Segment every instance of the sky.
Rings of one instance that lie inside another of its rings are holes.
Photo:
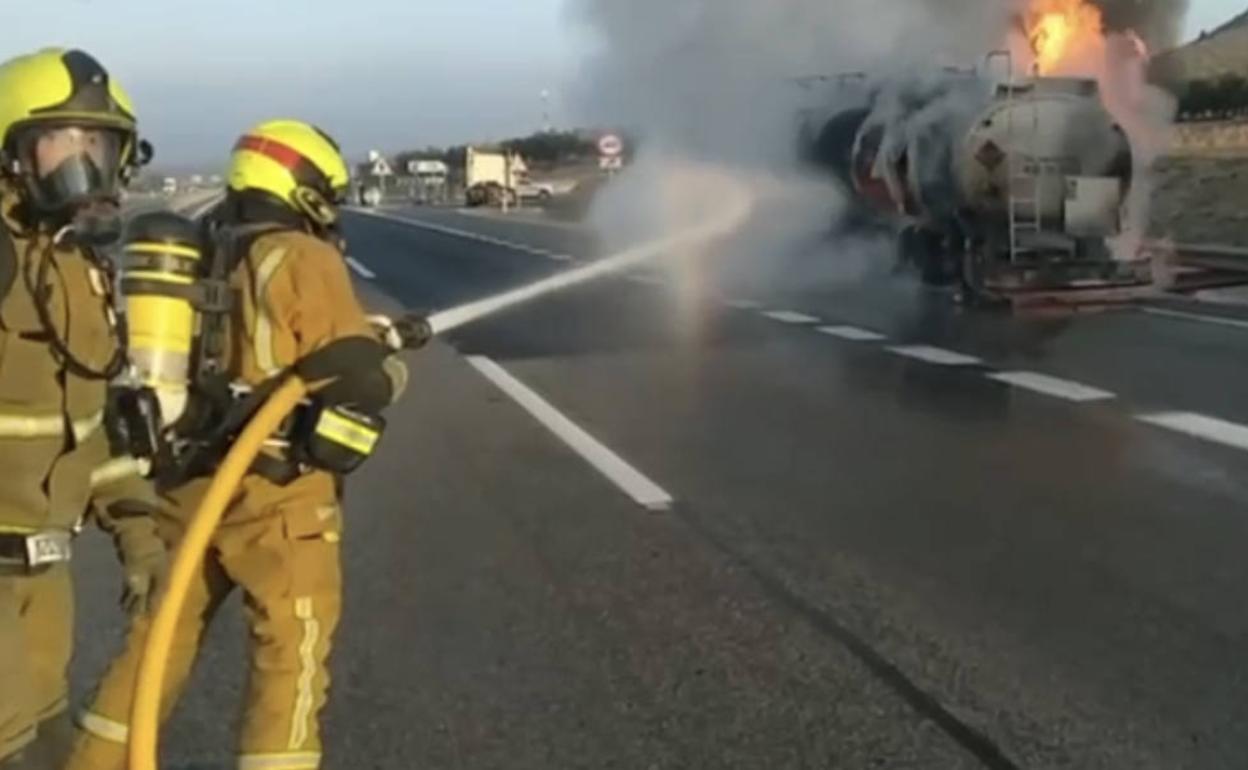
[[[253,122],[272,117],[298,117],[316,122],[339,139],[349,155],[358,159],[371,148],[390,152],[406,148],[487,140],[530,133],[542,127],[547,108],[557,128],[578,120],[566,97],[586,51],[592,49],[592,34],[574,25],[564,7],[567,0],[209,0],[0,0],[6,9],[0,59],[49,45],[84,48],[98,57],[131,94],[140,113],[141,130],[157,147],[157,165],[199,167],[222,161],[237,135]],[[1189,37],[1213,27],[1248,6],[1248,0],[1190,0]]]

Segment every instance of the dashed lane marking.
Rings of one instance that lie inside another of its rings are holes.
[[[1071,381],[1039,373],[1026,371],[1009,371],[989,374],[987,378],[1019,388],[1054,397],[1080,403],[1109,400],[1116,398],[1116,395],[1110,392]]]
[[[1248,426],[1243,425],[1216,418],[1189,412],[1164,412],[1141,415],[1136,418],[1145,423],[1177,432],[1196,438],[1242,450],[1248,450]]]
[[[981,364],[982,360],[976,357],[936,347],[921,345],[914,346],[894,346],[886,348],[891,352],[906,357],[941,366],[971,366]]]
[[[559,411],[539,395],[491,359],[481,356],[474,356],[467,359],[472,366],[584,459],[593,467],[641,506],[652,511],[669,510],[675,501],[671,495]]]
[[[794,311],[784,310],[764,311],[763,316],[778,322],[795,325],[806,325],[818,323],[819,319],[812,316]]]
[[[345,259],[349,267],[360,276],[368,280],[372,280],[376,278],[376,274],[361,262],[352,256],[347,256]]]
[[[857,327],[856,326],[821,326],[816,330],[823,334],[851,341],[862,342],[877,342],[887,339],[885,335],[869,330]]]

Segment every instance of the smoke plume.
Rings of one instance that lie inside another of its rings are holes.
[[[955,130],[967,109],[983,95],[952,87],[947,98],[908,100],[907,92],[938,93],[952,77],[944,70],[978,66],[987,52],[1007,46],[1016,33],[1029,0],[567,0],[568,16],[590,35],[595,44],[569,100],[591,124],[623,128],[642,138],[642,159],[629,173],[630,196],[650,201],[649,209],[672,188],[659,177],[686,159],[738,170],[748,185],[763,168],[773,177],[787,168],[798,174],[797,148],[803,113],[810,120],[853,106],[863,96],[835,76],[858,72],[870,73],[874,107],[893,99],[912,124],[897,136]],[[1175,42],[1188,0],[1093,0],[1103,11],[1108,30],[1133,30],[1154,49]],[[1146,94],[1110,106],[1128,125],[1141,124],[1151,135],[1135,143],[1146,161],[1154,152],[1150,142],[1164,120],[1165,107]],[[808,197],[817,183],[823,208],[810,207],[809,232],[826,231],[844,196],[832,181],[804,179],[802,184],[769,186]],[[616,213],[625,206],[621,191],[610,196]],[[636,211],[628,227],[615,229],[636,234]],[[656,229],[675,226],[670,215]],[[824,76],[825,80],[801,80],[802,76]],[[1114,73],[1096,72],[1103,82]],[[598,220],[611,233],[610,221]]]
[[[1096,0],[1095,4],[1103,10],[1107,32],[1133,32],[1142,38],[1153,51],[1162,50],[1178,44],[1188,9],[1188,0]]]

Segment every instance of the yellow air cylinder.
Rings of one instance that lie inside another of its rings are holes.
[[[188,381],[197,320],[194,301],[202,254],[198,228],[193,221],[171,212],[156,212],[138,216],[128,225],[123,244],[122,292],[125,297],[129,354],[132,374],[137,384],[152,388],[160,405],[162,422],[166,426],[175,423],[185,411],[188,398]]]

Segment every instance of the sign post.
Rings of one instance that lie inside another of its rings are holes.
[[[597,144],[599,152],[599,161],[600,169],[607,172],[610,177],[623,168],[623,160],[624,144],[622,139],[617,134],[609,133],[600,137]]]

